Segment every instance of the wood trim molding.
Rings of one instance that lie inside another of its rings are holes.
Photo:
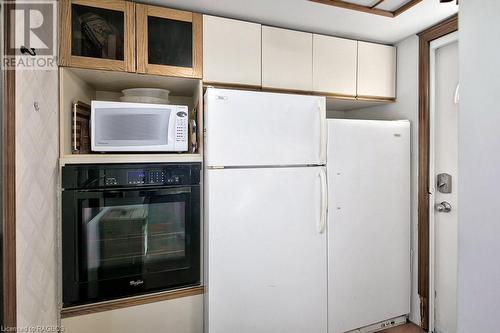
[[[369,101],[378,101],[395,102],[397,98],[393,97],[373,96],[368,95],[358,95],[357,98],[358,100]]]
[[[71,4],[70,0],[60,0],[59,3],[59,66],[70,66],[71,50]],[[66,31],[66,33],[63,32]]]
[[[148,46],[147,22],[147,18],[148,14],[147,5],[141,4],[136,4],[136,36],[141,36],[139,39],[138,37],[136,42],[137,54],[137,64],[136,69],[138,73],[146,73],[148,53],[147,44]]]
[[[136,6],[135,3],[126,1],[125,6],[125,22],[124,47],[124,51],[125,71],[130,72],[136,72],[136,61],[135,57],[136,47],[136,31],[135,22],[136,24],[135,10]]]
[[[430,293],[429,286],[429,265],[430,261],[429,240],[430,235],[429,224],[429,185],[430,177],[429,173],[430,151],[430,124],[429,111],[430,107],[429,103],[430,85],[430,42],[458,30],[458,15],[455,15],[433,26],[418,34],[419,38],[419,129],[418,196],[418,292],[420,297],[421,327],[428,331],[429,326],[429,313],[430,315],[429,302]]]
[[[110,301],[87,305],[78,306],[64,309],[61,310],[61,318],[66,318],[113,310],[156,302],[186,297],[204,294],[204,286],[197,286],[199,287],[194,287],[183,289],[152,294],[143,295],[135,297]]]
[[[396,17],[410,9],[422,1],[423,0],[414,0],[408,2],[393,12],[394,16],[395,17]]]
[[[411,0],[404,4],[400,7],[392,11],[376,8],[386,0],[381,0],[377,1],[374,5],[367,6],[354,3],[348,1],[340,0],[309,0],[309,1],[323,4],[356,11],[392,18],[396,17],[410,9],[424,0]]]
[[[370,7],[370,8],[374,8],[381,4],[381,3],[385,1],[386,0],[378,0],[376,3],[371,6]]]
[[[307,95],[322,96],[333,99],[346,100],[352,100],[380,102],[392,103],[396,101],[396,98],[389,97],[356,95],[348,95],[331,93],[327,92],[313,91],[296,90],[288,89],[265,87],[257,85],[237,84],[227,83],[208,81],[203,81],[203,87],[205,88],[212,87],[224,89],[249,90],[257,91],[270,92],[282,93]]]
[[[14,68],[4,71],[4,85],[3,89],[4,103],[4,124],[3,133],[4,147],[2,151],[4,166],[2,172],[4,183],[4,209],[3,264],[3,292],[4,322],[2,323],[4,327],[15,328],[17,324],[16,281],[16,184],[15,174],[16,162],[15,137],[16,119],[15,115],[16,83],[16,70]],[[14,37],[11,28],[11,17],[8,13],[15,8],[15,3],[6,3],[4,9],[4,48],[6,56],[13,56],[15,51],[10,48],[12,38]]]
[[[259,91],[263,88],[259,85],[240,84],[230,83],[218,82],[210,81],[203,81],[203,88],[213,87],[218,88],[227,89],[246,90],[250,90]]]
[[[126,2],[122,0],[70,0],[71,3],[79,5],[94,7],[112,10],[125,11],[126,7]]]
[[[192,17],[193,35],[194,35],[192,48],[193,50],[193,77],[201,79],[203,76],[203,15],[198,13],[193,13]]]
[[[184,11],[170,8],[156,6],[146,5],[145,4],[146,8],[147,16],[149,16],[168,19],[177,21],[192,22],[193,20],[193,13],[188,11]]]

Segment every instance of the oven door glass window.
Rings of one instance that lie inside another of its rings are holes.
[[[80,263],[79,282],[93,282],[110,279],[142,276],[172,270],[188,269],[191,263],[190,256],[191,221],[190,212],[190,188],[175,188],[177,189],[146,190],[142,191],[128,190],[95,192],[88,198],[81,198],[80,251],[79,259]]]

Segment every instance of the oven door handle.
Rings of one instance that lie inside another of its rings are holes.
[[[103,197],[106,198],[120,198],[124,197],[125,192],[124,191],[120,191],[115,190],[111,191],[104,191],[103,193]]]
[[[121,198],[126,196],[126,193],[133,192],[137,192],[141,195],[147,194],[148,196],[161,195],[190,194],[192,191],[190,187],[178,187],[176,188],[164,188],[160,189],[156,188],[155,189],[135,188],[127,188],[119,190],[106,190],[102,192],[104,198]]]
[[[181,187],[177,188],[160,189],[148,190],[140,190],[141,193],[147,192],[148,193],[154,193],[154,195],[167,195],[186,194],[190,194],[192,191],[190,187]]]

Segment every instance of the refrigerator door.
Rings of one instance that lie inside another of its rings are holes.
[[[207,261],[206,327],[209,333],[274,333],[278,332],[295,333],[327,333],[327,257],[326,232],[320,217],[327,207],[321,204],[322,187],[326,190],[326,182],[322,185],[324,166],[303,168],[213,169],[206,170],[206,196],[205,218],[208,246]]]
[[[328,245],[329,266],[328,270],[329,333],[341,333],[410,313],[410,125],[408,121],[328,120],[328,148],[327,163],[329,196]]]
[[[222,166],[261,166],[284,165],[325,165],[326,153],[326,126],[325,97],[270,93],[261,92],[208,88],[205,97],[205,135],[206,163],[207,167]]]

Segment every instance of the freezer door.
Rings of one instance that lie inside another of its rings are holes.
[[[278,332],[295,333],[327,333],[327,261],[326,232],[322,231],[321,212],[325,207],[321,205],[321,191],[322,171],[320,167],[303,168],[275,168],[206,170],[206,227],[208,246],[206,310],[206,326],[209,333],[274,333]]]
[[[327,164],[329,191],[329,213],[328,228],[329,258],[329,333],[341,333],[410,313],[410,127],[407,121],[328,120],[328,147]]]
[[[308,96],[236,90],[229,90],[208,88],[205,97],[205,134],[206,166],[254,166],[287,165],[324,165],[326,157],[325,97]]]

